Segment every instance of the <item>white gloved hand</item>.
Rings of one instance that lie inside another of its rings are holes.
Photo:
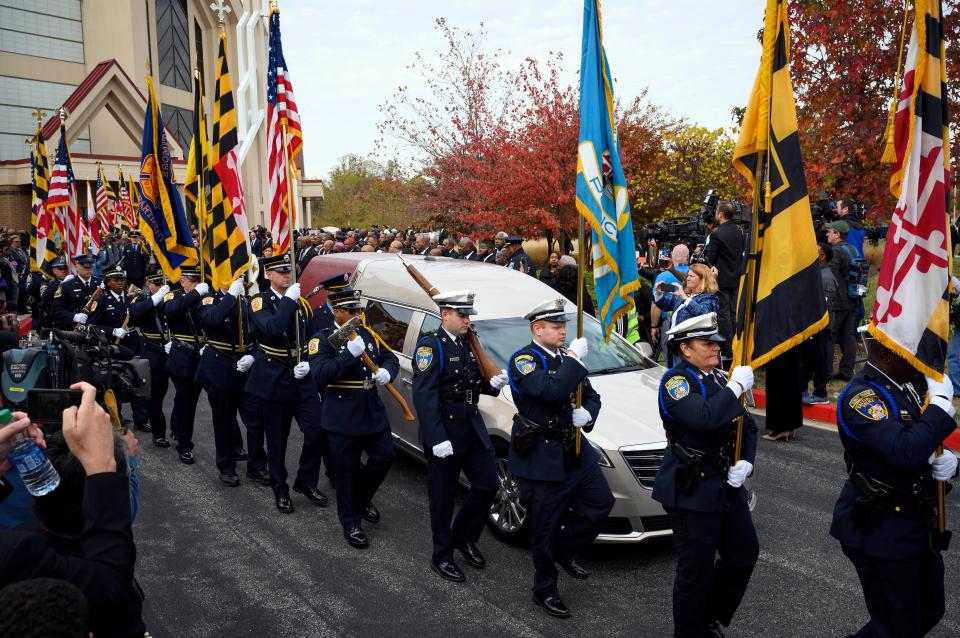
[[[106,288],[105,282],[101,282],[98,287],[105,292]]]
[[[573,340],[567,350],[579,359],[581,360],[587,356],[588,352],[588,341],[582,337]]]
[[[123,328],[115,328],[112,332],[113,336],[118,338],[122,338],[126,336],[127,334],[127,330]]]
[[[573,409],[572,417],[573,425],[576,427],[582,427],[588,424],[592,421],[592,417],[588,410],[582,407],[578,407]]]
[[[172,342],[167,342],[164,346],[164,350],[166,354],[170,354],[172,347]]]
[[[73,316],[74,323],[85,324],[88,320],[88,315],[85,313],[78,313]]]
[[[239,297],[243,293],[244,287],[242,279],[238,279],[229,285],[228,294],[229,294],[235,297]]]
[[[285,292],[285,297],[286,297],[296,302],[300,296],[300,283],[293,283]]]
[[[451,442],[448,440],[446,440],[432,447],[433,454],[438,458],[445,458],[453,454],[453,448]]]
[[[728,469],[727,479],[727,483],[734,488],[738,488],[742,486],[745,480],[751,473],[753,469],[753,465],[749,462],[745,460],[741,460]]]
[[[506,370],[501,370],[500,374],[495,376],[490,379],[490,384],[493,390],[499,390],[503,387],[509,384],[509,378]]]
[[[202,283],[197,284],[194,290],[202,297],[209,293],[209,285],[206,283],[200,282]]]
[[[167,293],[169,293],[170,289],[169,285],[163,284],[151,297],[152,302],[154,306],[158,306],[162,303],[163,299]]]
[[[308,362],[303,361],[295,365],[293,371],[296,379],[302,379],[308,375],[310,371],[310,367]]]
[[[391,377],[389,372],[383,368],[379,368],[375,374],[373,375],[373,379],[380,385],[385,385],[391,382]]]
[[[730,388],[738,399],[745,392],[752,388],[754,381],[754,373],[752,367],[748,366],[737,366],[730,371],[729,380],[726,387]]]
[[[202,356],[207,346],[202,346],[199,352],[200,355]]]
[[[364,350],[365,346],[363,339],[358,336],[348,341],[346,346],[351,355],[355,357],[359,357]]]
[[[65,276],[65,277],[62,281],[62,283],[66,283],[75,278],[75,274],[69,274]]]
[[[952,418],[956,412],[952,402],[954,391],[953,385],[949,377],[945,374],[942,381],[938,382],[929,377],[925,377],[927,385],[927,390],[930,404],[935,405],[949,414]]]
[[[244,355],[238,360],[236,368],[239,372],[247,372],[252,366],[254,362],[254,357],[251,355]]]
[[[947,481],[953,478],[957,471],[958,463],[957,457],[950,450],[944,449],[942,456],[937,457],[935,451],[927,461],[932,467],[932,474],[934,479],[938,481]]]

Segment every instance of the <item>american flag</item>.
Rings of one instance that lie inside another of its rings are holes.
[[[61,233],[66,239],[68,268],[71,273],[76,273],[74,257],[83,252],[82,220],[80,218],[74,174],[68,150],[65,126],[61,122],[60,136],[50,180],[47,203],[47,210],[53,213],[54,221]]]
[[[99,229],[97,208],[91,194],[90,183],[87,181],[87,213],[86,226],[83,230],[83,244],[87,245],[89,240],[90,251],[94,254],[99,254],[101,246],[101,237]],[[102,187],[98,176],[98,183],[97,188],[98,194],[97,198],[99,201],[99,192]]]
[[[127,187],[122,171],[120,171],[118,180],[120,196],[117,223],[116,225],[120,228],[128,231],[137,227],[130,193]]]
[[[113,224],[113,207],[114,207],[112,194],[109,190],[109,184],[104,178],[102,166],[98,166],[95,209],[96,211],[96,218],[99,223],[99,232],[97,236],[105,235],[109,233]],[[93,229],[91,225],[91,236]],[[87,218],[92,218],[89,214]]]
[[[296,213],[290,177],[295,170],[295,160],[302,147],[302,129],[287,66],[282,51],[279,11],[275,9],[271,11],[270,22],[269,51],[267,78],[267,128],[271,232],[275,243],[279,245],[279,252],[284,253],[290,246],[290,232],[296,221]]]

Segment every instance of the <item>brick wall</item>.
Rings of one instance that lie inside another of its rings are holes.
[[[29,231],[31,218],[30,212],[31,196],[31,185],[12,185],[10,186],[0,186],[0,226]]]

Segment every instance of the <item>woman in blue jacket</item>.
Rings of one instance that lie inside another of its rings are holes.
[[[672,312],[669,322],[669,329],[693,317],[719,311],[718,285],[714,273],[705,264],[694,264],[689,267],[685,280],[685,286],[662,282],[654,292],[654,303],[664,312]],[[673,367],[673,355],[667,351],[667,367]]]

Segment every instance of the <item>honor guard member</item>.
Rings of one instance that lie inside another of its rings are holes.
[[[481,393],[496,396],[508,380],[505,372],[487,381],[483,378],[473,352],[465,341],[473,314],[474,292],[458,291],[433,296],[441,312],[442,327],[435,333],[423,336],[417,344],[414,360],[413,395],[423,446],[428,460],[428,490],[433,541],[432,569],[443,578],[457,582],[464,581],[464,575],[454,560],[454,548],[458,549],[467,563],[476,568],[484,568],[486,562],[477,545],[490,508],[499,486],[494,449],[477,406]],[[467,477],[471,486],[451,527],[451,522],[461,471]]]
[[[166,320],[163,305],[165,296],[170,292],[170,287],[164,283],[165,279],[162,270],[156,270],[147,274],[145,282],[146,290],[142,290],[140,294],[130,298],[129,311],[132,326],[138,328],[140,333],[136,343],[136,355],[149,361],[151,376],[151,391],[149,401],[135,401],[132,406],[135,424],[149,423],[154,445],[165,449],[171,445],[166,437],[166,417],[163,410],[163,401],[169,387],[169,376],[166,369],[167,356],[165,350],[167,339]]]
[[[106,334],[121,340],[122,344],[129,347],[134,346],[133,340],[128,337],[128,331],[126,327],[129,323],[128,316],[129,298],[125,289],[125,281],[126,273],[120,264],[116,264],[106,267],[103,277],[106,291],[96,300],[90,303],[88,325],[96,326],[104,330]]]
[[[947,549],[950,531],[940,532],[937,526],[938,514],[937,481],[947,482],[957,474],[957,458],[947,449],[938,457],[935,451],[955,429],[954,388],[947,374],[941,383],[926,377],[926,402],[910,380],[920,378],[916,370],[905,359],[872,338],[867,338],[868,361],[841,393],[837,402],[838,430],[849,475],[835,506],[830,532],[855,567],[860,580],[870,620],[855,636],[921,637],[933,630],[945,612],[943,551]]]
[[[52,326],[47,326],[63,330],[73,330],[78,324],[85,325],[88,321],[87,305],[91,302],[96,289],[100,286],[100,280],[92,275],[94,260],[90,254],[82,254],[74,258],[77,272],[75,276],[67,276],[55,293],[51,306],[51,312]]]
[[[524,273],[533,276],[534,274],[534,266],[533,262],[525,252],[522,246],[523,238],[515,236],[511,236],[506,238],[505,242],[510,252],[509,260],[506,265],[507,267]]]
[[[141,233],[137,230],[133,230],[128,233],[130,243],[123,249],[123,260],[127,273],[127,280],[131,283],[139,288],[143,288],[149,255],[144,250],[141,244]]]
[[[177,441],[176,447],[181,463],[192,465],[195,461],[192,451],[194,446],[192,439],[197,404],[202,386],[194,381],[203,343],[199,315],[202,300],[209,292],[208,284],[200,282],[200,272],[197,266],[181,267],[180,289],[167,293],[164,298],[164,310],[171,339],[166,345],[167,359],[167,371],[173,382],[175,392],[171,417],[171,430]]]
[[[329,299],[329,295],[348,286],[351,273],[337,275],[320,282],[321,288],[327,292],[327,300],[314,311],[319,330],[324,330],[333,326],[334,322],[333,311],[333,307]]]
[[[598,454],[586,440],[582,441],[579,456],[576,449],[577,430],[591,432],[601,407],[600,395],[591,387],[584,362],[588,348],[586,339],[576,338],[565,351],[567,314],[563,297],[539,304],[524,317],[530,322],[532,342],[512,355],[508,362],[508,375],[518,413],[514,419],[508,467],[517,482],[523,503],[531,516],[531,542],[535,570],[533,598],[549,615],[567,618],[571,613],[558,594],[557,563],[573,578],[586,579],[590,573],[575,561],[575,554],[592,543],[614,503],[613,495],[600,470]],[[578,387],[582,387],[582,407],[573,407]]]
[[[39,332],[40,326],[38,319],[38,314],[40,302],[41,290],[48,278],[41,272],[34,270],[27,274],[26,279],[22,286],[18,299],[18,303],[17,314],[30,314],[32,318],[31,326]]]
[[[660,414],[669,444],[655,479],[652,497],[663,505],[671,521],[677,565],[673,593],[674,637],[694,638],[723,636],[721,625],[728,626],[745,592],[760,550],[742,483],[752,471],[757,442],[757,425],[740,403],[740,397],[753,386],[753,370],[747,366],[734,367],[728,381],[719,369],[720,337],[715,312],[684,320],[668,332],[668,345],[680,362],[662,376],[659,391]],[[732,463],[738,418],[744,418],[741,460]]]
[[[48,330],[53,327],[52,314],[52,306],[53,300],[68,272],[65,256],[59,255],[51,262],[50,267],[55,278],[48,280],[44,280],[40,287],[39,293],[33,314],[33,320],[38,332]]]
[[[372,501],[395,457],[394,446],[385,408],[376,387],[389,383],[399,372],[399,360],[384,342],[364,326],[358,327],[354,337],[335,348],[329,339],[339,328],[360,312],[361,308],[358,291],[346,286],[330,294],[334,325],[314,335],[309,342],[310,366],[317,388],[323,393],[322,424],[328,436],[335,470],[338,514],[345,538],[350,546],[360,549],[369,547],[369,542],[361,523],[363,519],[376,524],[381,516]],[[375,374],[360,358],[364,350],[378,369]],[[366,463],[360,463],[363,452],[367,455]]]
[[[215,456],[221,482],[231,487],[241,484],[235,470],[238,460],[248,460],[243,448],[243,440],[237,420],[238,411],[245,424],[254,425],[254,431],[259,420],[259,401],[244,391],[249,371],[255,361],[250,353],[252,342],[249,308],[241,277],[211,295],[203,298],[199,316],[205,336],[205,347],[202,351],[196,374],[196,382],[204,386],[211,409],[215,443]],[[257,453],[261,469],[265,467],[266,457],[262,447],[257,451],[251,442],[251,453]]]
[[[332,473],[329,441],[321,426],[321,401],[314,382],[309,378],[310,368],[307,359],[307,341],[316,331],[314,315],[308,303],[300,297],[300,284],[292,283],[289,255],[283,254],[261,260],[271,286],[251,299],[251,316],[257,342],[254,352],[254,363],[250,371],[245,391],[259,398],[267,447],[269,471],[277,509],[284,513],[293,513],[294,507],[289,495],[285,462],[287,442],[292,421],[295,416],[304,437],[294,489],[316,505],[326,506],[328,499],[317,487],[321,463],[326,464],[328,475]],[[295,339],[295,325],[299,327],[301,345],[298,353]]]

